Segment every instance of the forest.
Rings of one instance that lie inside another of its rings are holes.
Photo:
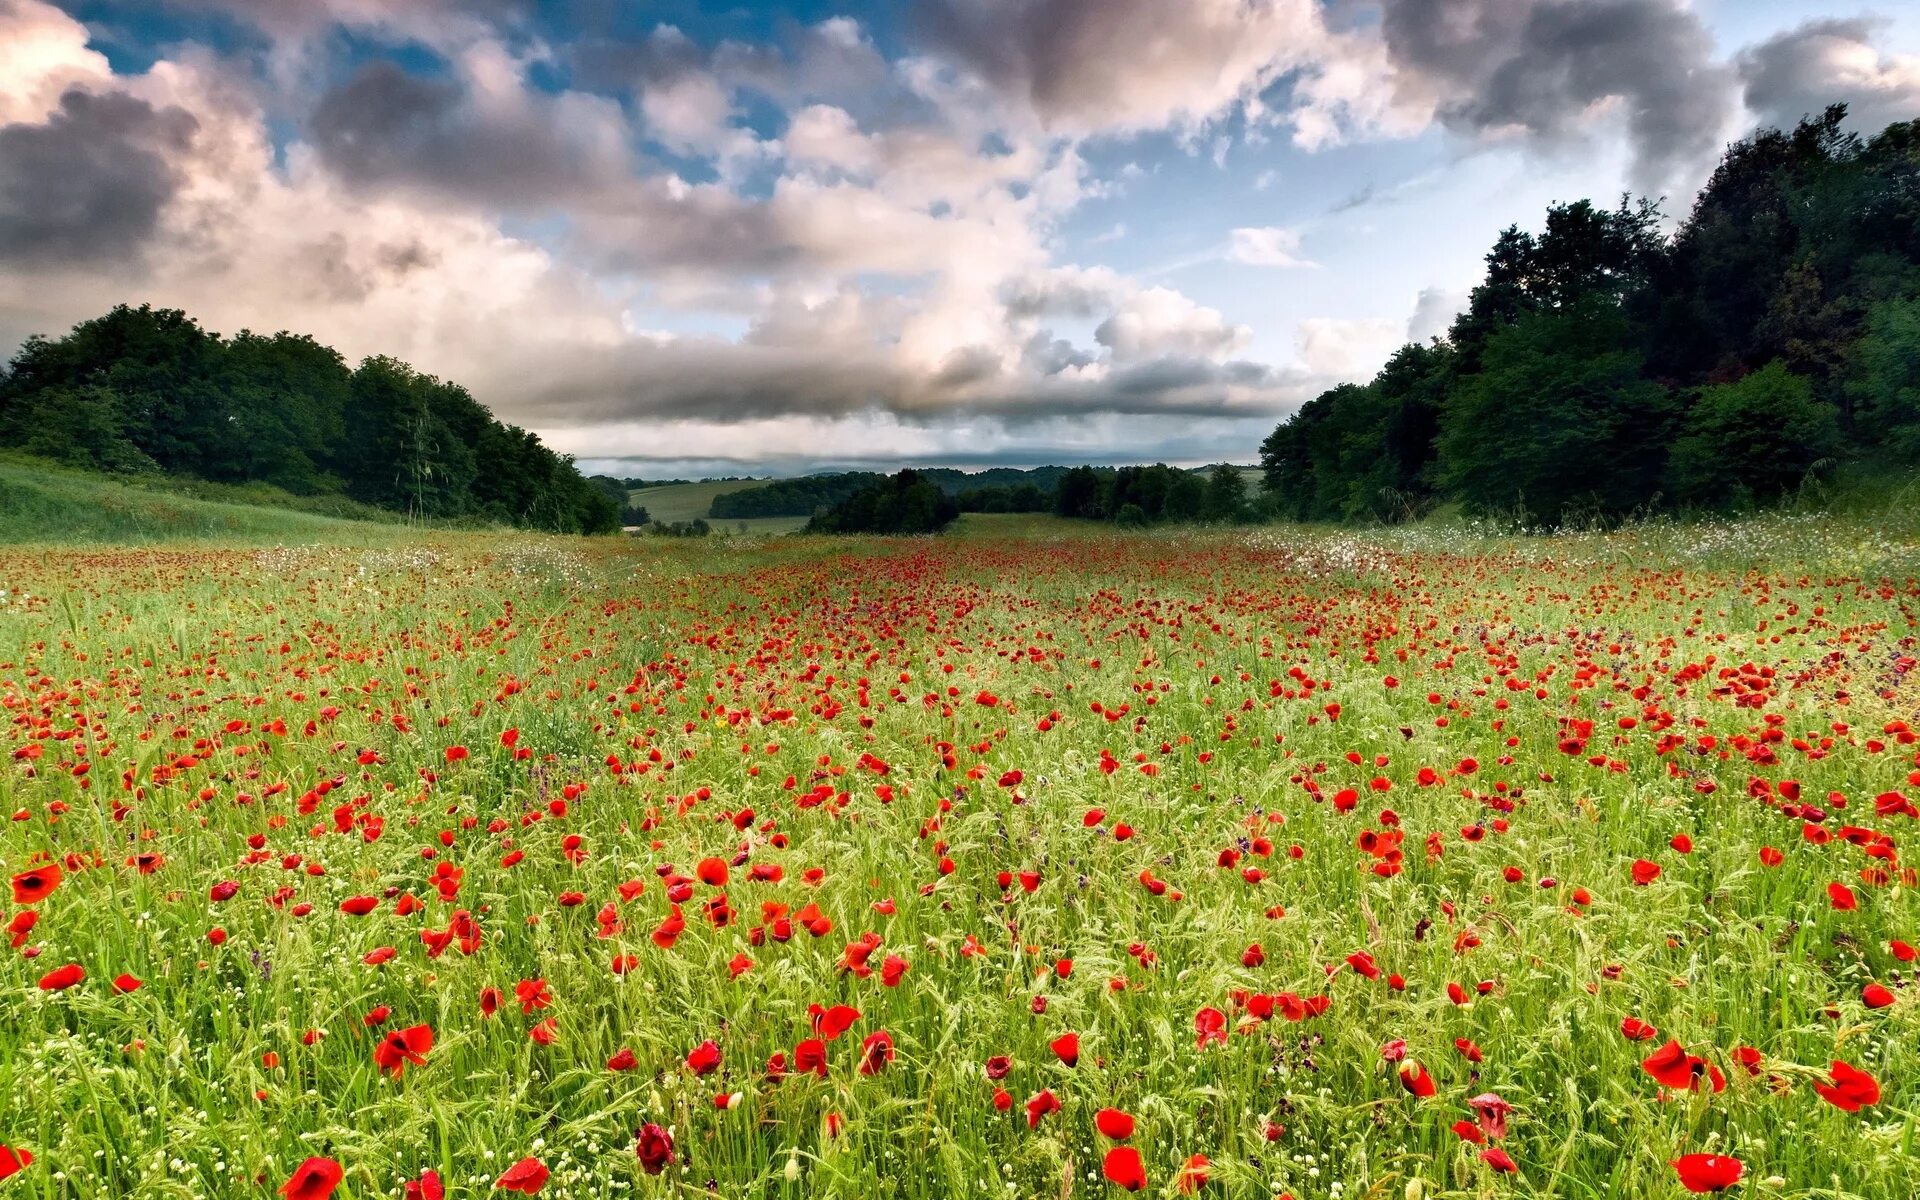
[[[498,523],[562,533],[617,532],[621,489],[594,485],[530,431],[500,422],[461,385],[435,378],[389,356],[370,356],[351,368],[339,352],[304,334],[246,332],[222,339],[179,310],[121,305],[57,338],[30,337],[0,375],[0,443],[40,458],[113,473],[159,473],[220,483],[261,483],[301,496],[338,495],[417,518]]]
[[[1886,473],[1920,465],[1920,122],[1895,123],[1868,139],[1845,130],[1846,107],[1837,105],[1787,131],[1765,129],[1729,147],[1691,211],[1665,236],[1657,204],[1625,198],[1612,210],[1584,201],[1552,207],[1539,234],[1509,227],[1486,255],[1487,273],[1445,337],[1402,346],[1369,383],[1337,385],[1303,406],[1264,441],[1260,454],[1268,503],[1275,515],[1305,521],[1368,522],[1416,519],[1442,504],[1535,525],[1560,525],[1662,511],[1741,510],[1776,502],[1843,468]]]

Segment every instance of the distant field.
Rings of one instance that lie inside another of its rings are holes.
[[[630,503],[645,507],[654,520],[665,523],[706,518],[715,497],[765,486],[771,480],[735,480],[731,481],[709,481],[636,489],[629,493]]]

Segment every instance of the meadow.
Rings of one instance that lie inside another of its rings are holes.
[[[1036,518],[969,518],[940,539],[570,539],[380,529],[362,545],[288,527],[281,546],[221,541],[0,547],[0,698],[10,718],[0,773],[5,968],[0,968],[0,1197],[1054,1197],[1120,1194],[1320,1198],[1769,1196],[1905,1200],[1920,1186],[1920,903],[1902,849],[1920,802],[1920,542],[1911,530],[1814,514],[1546,539],[1439,526],[1362,533],[1280,528],[1122,533]]]

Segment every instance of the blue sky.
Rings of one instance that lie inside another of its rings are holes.
[[[0,0],[0,345],[63,328],[122,300],[185,308],[211,327],[307,330],[353,357],[388,352],[450,379],[591,467],[638,475],[801,471],[841,465],[1248,460],[1271,425],[1328,385],[1368,375],[1399,343],[1445,331],[1501,227],[1536,224],[1550,202],[1654,193],[1682,213],[1722,147],[1755,128],[1846,100],[1863,132],[1920,115],[1920,16],[1787,0],[928,0],[917,3],[633,4],[593,0]]]

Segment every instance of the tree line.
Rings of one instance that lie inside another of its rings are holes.
[[[178,310],[121,305],[57,338],[30,337],[0,375],[0,442],[42,458],[114,473],[160,472],[221,483],[263,483],[303,496],[338,495],[421,518],[488,521],[563,533],[617,532],[624,489],[593,484],[534,434],[498,420],[460,385],[427,375],[390,356],[370,356],[351,368],[340,353],[305,334],[245,332],[223,339]]]
[[[1228,464],[1217,465],[1203,474],[1158,463],[1149,466],[1045,468],[1055,485],[1043,490],[1037,483],[997,484],[956,492],[937,483],[930,472],[906,470],[889,477],[863,474],[860,486],[847,496],[815,514],[806,532],[907,534],[936,533],[964,513],[1048,513],[1071,519],[1108,522],[1128,528],[1162,523],[1235,522],[1261,520],[1265,513],[1248,498],[1245,472]]]
[[[1868,139],[1844,130],[1845,107],[1835,106],[1787,131],[1762,130],[1730,147],[1685,219],[1665,237],[1656,204],[1625,198],[1612,210],[1584,201],[1551,207],[1539,234],[1508,228],[1486,256],[1487,274],[1445,336],[1399,349],[1369,383],[1336,386],[1305,405],[1261,444],[1264,486],[1275,514],[1306,521],[1390,521],[1414,518],[1442,503],[1554,525],[1666,508],[1739,509],[1776,500],[1843,462],[1883,471],[1920,465],[1920,121],[1896,123]]]

